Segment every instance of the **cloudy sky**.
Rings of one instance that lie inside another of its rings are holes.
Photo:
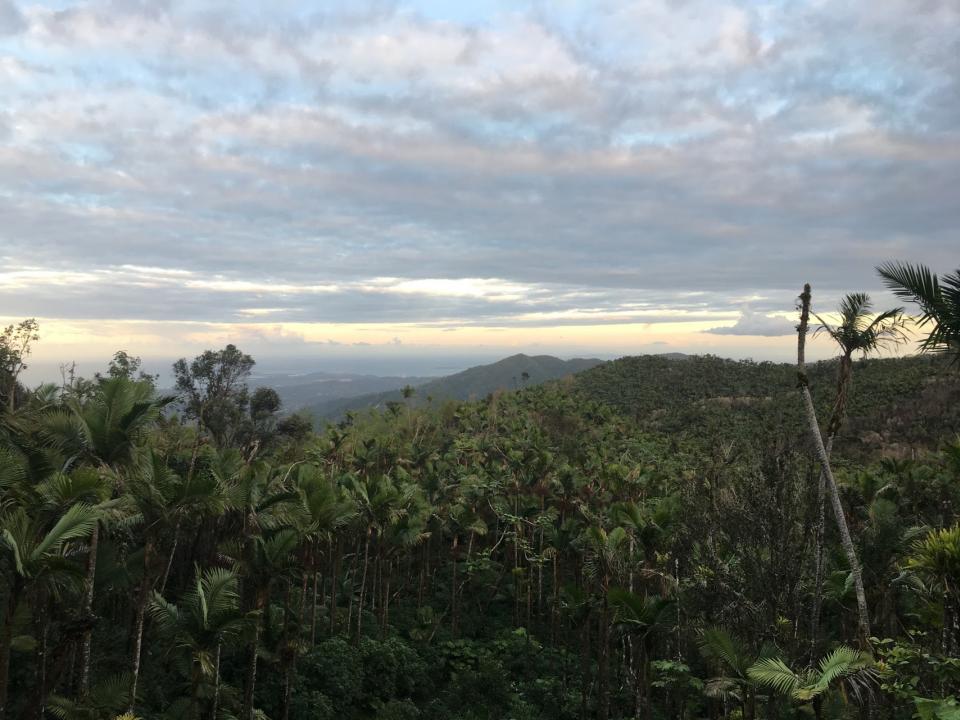
[[[185,354],[232,340],[257,354],[321,357],[400,353],[501,354],[520,350],[602,355],[676,350],[786,359],[792,350],[790,315],[801,283],[812,282],[817,306],[826,310],[844,291],[867,290],[885,300],[872,266],[886,259],[910,259],[949,271],[960,258],[960,1],[951,0],[721,2],[717,0],[377,1],[293,2],[129,0],[99,3],[0,1],[0,322],[35,315],[44,329],[38,361],[106,357],[120,346],[144,356]]]

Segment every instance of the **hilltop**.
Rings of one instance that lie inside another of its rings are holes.
[[[766,427],[802,428],[794,365],[785,363],[738,361],[711,356],[687,356],[682,363],[659,356],[647,355],[621,358],[579,373],[572,381],[570,390],[588,399],[600,401],[638,422],[644,429],[717,441]],[[860,454],[879,449],[889,456],[907,456],[914,450],[934,448],[942,438],[953,438],[960,430],[960,374],[948,367],[947,361],[935,356],[914,356],[889,359],[870,359],[855,361],[849,408],[838,447],[843,455]],[[835,390],[837,362],[833,360],[808,365],[808,372],[821,423],[827,420]]]
[[[604,361],[594,358],[580,358],[565,360],[549,355],[530,356],[520,353],[491,364],[476,366],[455,374],[421,383],[403,382],[416,389],[412,401],[415,405],[448,400],[467,400],[483,398],[491,393],[503,390],[517,390],[557,379],[601,365]],[[388,403],[404,400],[402,391],[398,385],[394,390],[310,403],[305,406],[315,419],[339,419],[346,411],[370,408],[385,408]],[[296,408],[296,402],[287,407]]]

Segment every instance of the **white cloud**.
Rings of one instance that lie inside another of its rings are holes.
[[[718,335],[733,335],[773,337],[789,335],[797,332],[794,324],[789,320],[781,316],[761,314],[755,312],[746,307],[741,313],[739,319],[732,326],[719,326],[704,331]]]

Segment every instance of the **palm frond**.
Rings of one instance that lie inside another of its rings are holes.
[[[715,627],[704,630],[699,641],[700,650],[705,657],[722,662],[739,677],[746,678],[751,662],[751,654],[746,646],[740,642],[728,631],[722,628]]]
[[[747,673],[748,677],[758,684],[771,689],[778,693],[792,696],[802,684],[802,680],[782,659],[775,657],[760,659],[749,668]]]

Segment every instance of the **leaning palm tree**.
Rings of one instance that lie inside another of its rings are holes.
[[[839,360],[836,394],[830,419],[827,426],[826,452],[829,457],[832,452],[833,445],[845,417],[852,380],[853,356],[859,354],[866,356],[884,347],[905,341],[903,310],[898,307],[874,315],[871,298],[866,293],[852,293],[843,298],[838,309],[839,323],[832,325],[813,313],[821,324],[814,334],[826,334],[837,344],[841,352]],[[822,601],[824,560],[823,543],[825,519],[826,472],[821,468],[818,487],[818,499],[819,515],[816,536],[815,561],[815,593],[811,621],[811,638],[813,645],[817,643],[819,632],[819,623]]]
[[[857,597],[859,641],[862,647],[869,647],[870,629],[869,616],[862,578],[862,573],[855,546],[851,537],[830,462],[829,453],[820,430],[806,372],[805,357],[805,345],[810,313],[811,287],[806,283],[800,296],[800,322],[797,327],[798,336],[797,380],[807,419],[808,427],[829,493],[843,549],[847,557]]]
[[[930,326],[927,336],[921,341],[921,351],[942,352],[950,354],[954,364],[960,363],[960,269],[940,278],[924,265],[895,262],[889,262],[877,267],[877,271],[884,280],[887,287],[899,297],[918,304],[922,312],[919,322],[921,328]]]
[[[811,705],[815,716],[819,720],[823,717],[823,705],[829,693],[834,689],[843,688],[844,703],[851,694],[859,703],[870,696],[879,674],[870,655],[847,646],[840,646],[821,659],[817,667],[808,667],[795,672],[781,658],[773,657],[763,658],[750,667],[747,672],[749,678],[759,685],[766,687],[780,694],[789,696],[794,702]]]

